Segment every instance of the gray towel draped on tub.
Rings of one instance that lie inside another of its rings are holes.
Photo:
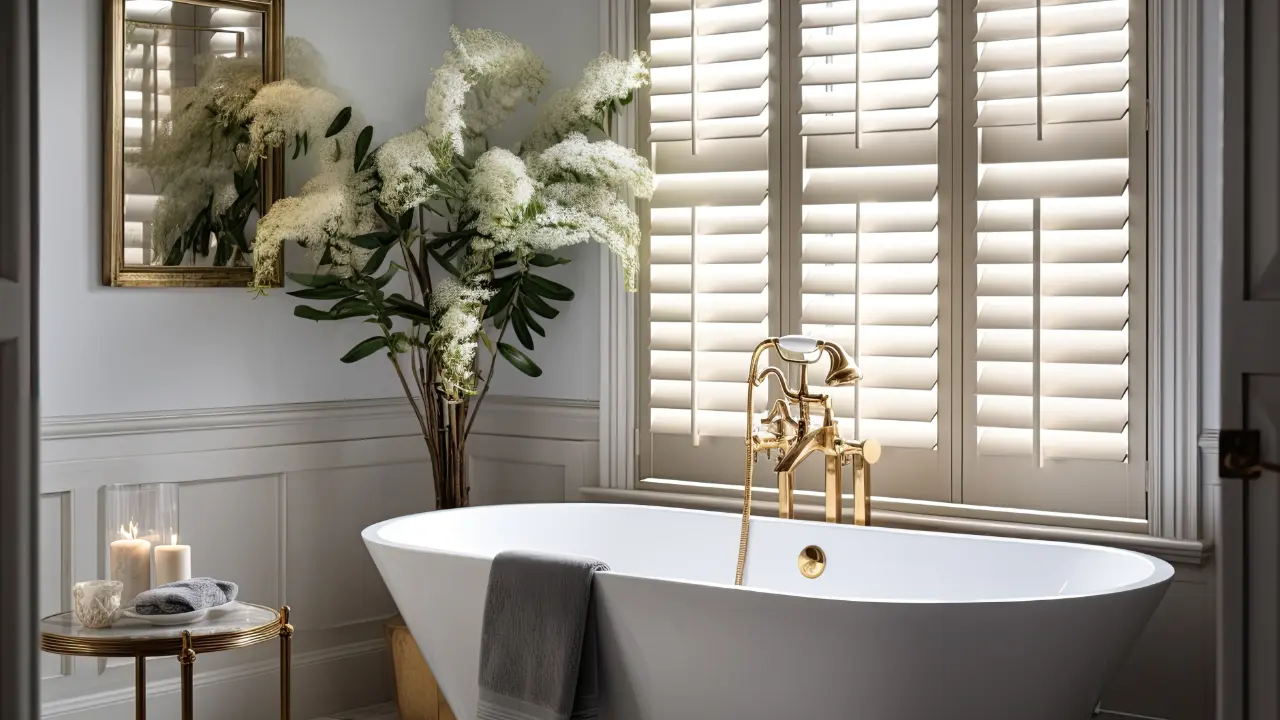
[[[598,709],[595,623],[590,609],[594,572],[610,569],[605,563],[589,558],[522,551],[507,551],[497,554],[491,567],[484,611],[480,658],[478,720],[573,720],[597,718]]]

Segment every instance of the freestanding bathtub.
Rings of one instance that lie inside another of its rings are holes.
[[[459,720],[475,718],[481,621],[490,560],[501,549],[522,548],[591,556],[606,561],[613,571],[597,575],[594,588],[600,640],[600,677],[604,720],[767,720],[847,718],[854,720],[1087,720],[1102,691],[1153,613],[1173,575],[1168,563],[1136,553],[1092,546],[754,518],[744,587],[733,587],[740,517],[730,514],[641,506],[565,504],[482,507],[413,515],[369,526],[362,536]],[[807,545],[819,545],[827,555],[826,572],[814,580],[802,576],[796,559]]]

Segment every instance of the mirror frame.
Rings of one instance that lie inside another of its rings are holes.
[[[124,28],[125,0],[104,0],[104,30],[103,179],[103,206],[102,281],[104,285],[118,287],[248,287],[253,277],[253,267],[161,266],[125,265],[124,260],[124,94]],[[177,0],[188,4],[250,11],[263,14],[264,84],[280,80],[284,70],[284,0]],[[262,161],[262,193],[260,215],[264,215],[273,202],[284,196],[284,156],[281,148]],[[273,286],[283,286],[283,261],[276,265]]]

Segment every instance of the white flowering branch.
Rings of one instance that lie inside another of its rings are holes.
[[[544,275],[545,269],[569,262],[555,253],[563,246],[590,241],[604,245],[620,258],[629,288],[634,286],[638,263],[639,219],[624,198],[627,192],[646,199],[653,194],[653,175],[643,157],[608,140],[591,140],[592,129],[607,127],[648,81],[647,57],[640,53],[622,61],[605,54],[591,62],[578,84],[553,96],[527,138],[515,151],[491,145],[486,134],[506,120],[520,102],[533,102],[548,79],[545,65],[526,47],[499,32],[452,29],[455,48],[447,53],[428,93],[424,125],[373,147],[373,127],[361,127],[353,111],[329,92],[280,82],[263,88],[251,104],[250,136],[255,154],[300,138],[302,154],[314,146],[323,151],[324,169],[297,196],[279,201],[259,224],[255,266],[273,262],[285,241],[294,241],[313,251],[321,268],[313,275],[288,274],[304,288],[288,293],[300,299],[334,301],[326,310],[302,304],[294,314],[317,321],[357,318],[378,328],[377,334],[356,345],[341,360],[352,363],[380,352],[388,355],[431,452],[439,506],[466,504],[465,443],[495,376],[499,355],[520,372],[535,377],[543,372],[528,354],[574,291]],[[399,268],[408,274],[407,297],[392,283]],[[403,262],[383,271],[388,253],[398,246]],[[477,346],[483,341],[490,354],[483,373]],[[432,263],[447,274],[439,283],[432,280]],[[444,230],[432,229],[427,216],[441,217]]]

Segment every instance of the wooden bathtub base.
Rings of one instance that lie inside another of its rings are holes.
[[[398,615],[387,622],[386,630],[395,672],[396,701],[400,720],[456,720],[455,716],[440,691],[436,680],[403,618]]]

